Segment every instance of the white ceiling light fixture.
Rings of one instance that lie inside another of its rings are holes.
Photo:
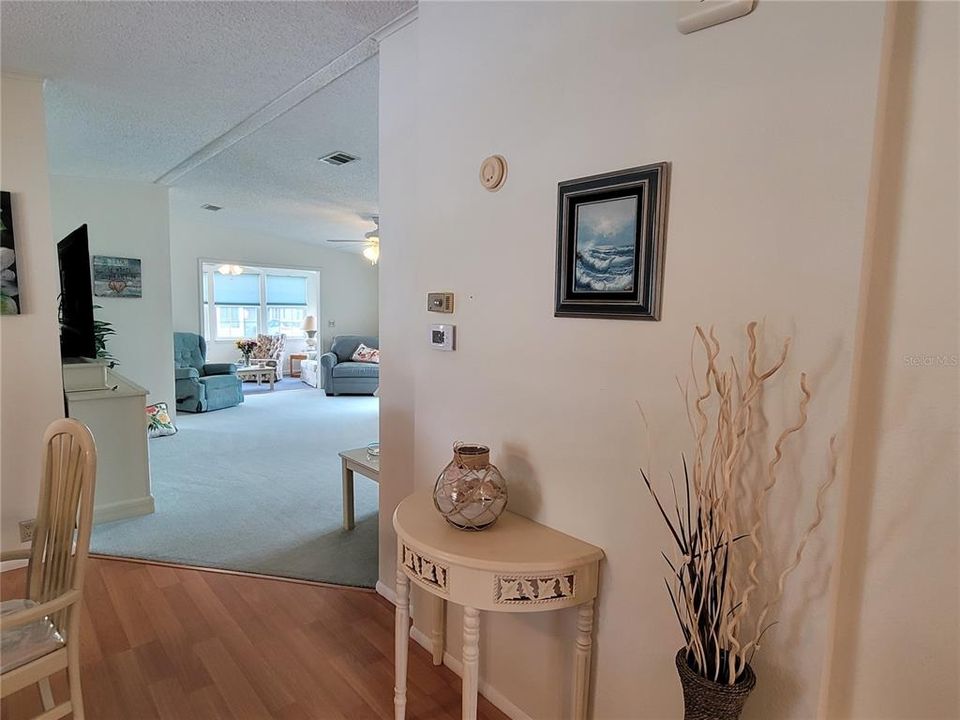
[[[231,275],[235,276],[243,274],[243,269],[241,266],[233,264],[222,264],[217,269],[220,274],[225,275]]]
[[[378,263],[380,251],[379,250],[379,244],[378,242],[365,248],[362,253],[364,257],[370,261],[374,266]]]

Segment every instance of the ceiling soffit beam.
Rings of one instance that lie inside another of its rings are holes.
[[[359,43],[258,110],[207,144],[159,177],[153,182],[163,185],[173,185],[178,179],[297,106],[344,74],[377,54],[379,41],[396,31],[416,18],[416,7],[410,10],[370,35]]]
[[[412,22],[417,19],[418,13],[418,6],[415,5],[410,9],[376,31],[371,36],[378,44],[388,37]]]

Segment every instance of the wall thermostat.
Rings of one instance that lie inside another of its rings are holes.
[[[427,310],[432,312],[445,313],[453,313],[454,309],[454,294],[449,292],[436,292],[427,294]]]
[[[430,326],[430,333],[429,337],[431,346],[435,349],[445,351],[453,351],[455,348],[455,326],[448,324],[436,324]]]

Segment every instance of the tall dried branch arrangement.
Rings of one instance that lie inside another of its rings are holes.
[[[691,354],[691,379],[693,387],[681,387],[694,441],[692,466],[683,458],[685,489],[683,502],[674,483],[672,513],[664,506],[644,469],[642,475],[674,539],[680,557],[673,559],[663,553],[672,575],[665,583],[685,640],[688,664],[701,675],[713,681],[734,685],[752,659],[768,624],[769,611],[781,598],[787,576],[798,566],[808,540],[823,519],[823,496],[836,474],[835,437],[830,440],[831,465],[817,490],[814,517],[800,537],[791,562],[781,569],[775,588],[768,588],[764,602],[758,567],[763,557],[767,498],[776,485],[785,442],[805,426],[810,395],[804,372],[799,376],[799,396],[796,421],[779,433],[761,473],[748,463],[753,426],[758,419],[764,386],[773,380],[784,365],[789,351],[789,337],[783,344],[778,359],[766,368],[760,367],[756,321],[746,327],[748,348],[745,369],[740,371],[732,358],[725,369],[717,363],[721,350],[712,328],[707,332],[696,326]],[[705,357],[699,372],[694,350],[700,345]],[[742,509],[749,508],[744,519]]]

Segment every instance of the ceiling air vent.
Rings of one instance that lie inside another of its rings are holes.
[[[342,151],[338,151],[319,158],[320,161],[334,166],[341,166],[359,159],[357,157]]]
[[[202,205],[201,208],[212,212],[216,212],[222,210],[222,206],[219,206],[207,203]]]

